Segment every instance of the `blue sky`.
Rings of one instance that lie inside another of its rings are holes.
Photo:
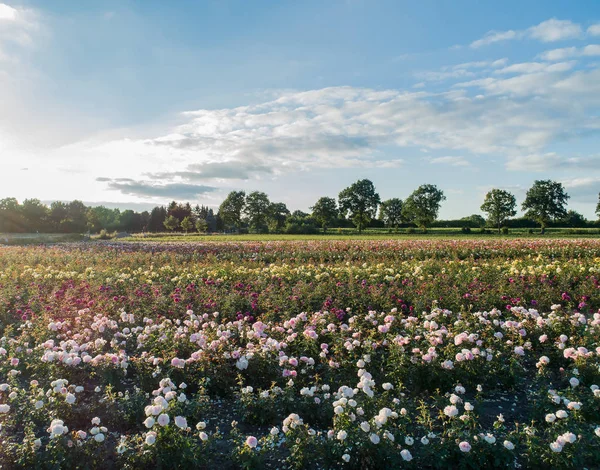
[[[0,197],[36,197],[45,201],[79,199],[92,203],[110,203],[140,209],[175,199],[217,206],[231,189],[261,190],[292,208],[306,210],[319,196],[332,196],[361,177],[371,178],[383,199],[408,196],[420,183],[437,184],[448,196],[440,215],[446,219],[477,213],[486,191],[496,186],[513,191],[520,203],[535,178],[561,180],[571,196],[570,207],[593,219],[600,185],[600,1],[479,2],[471,1],[176,1],[32,1],[0,0]]]

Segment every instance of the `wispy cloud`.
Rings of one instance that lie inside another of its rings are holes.
[[[452,166],[456,166],[461,167],[470,166],[470,163],[464,157],[450,156],[444,156],[442,157],[438,157],[430,159],[430,163],[435,164],[443,164]]]
[[[471,48],[477,48],[499,42],[503,42],[508,40],[519,39],[524,37],[525,33],[520,31],[509,30],[507,31],[490,31],[487,33],[480,39],[473,41],[470,45]]]
[[[539,55],[540,58],[547,61],[559,61],[567,58],[580,57],[587,57],[600,56],[600,45],[590,44],[581,48],[573,47],[555,49],[546,51]]]
[[[470,45],[471,48],[478,48],[492,44],[505,41],[529,38],[543,42],[554,42],[563,40],[579,38],[583,36],[583,30],[581,26],[569,20],[560,20],[553,18],[540,23],[525,30],[489,31],[480,39],[473,41]]]
[[[183,199],[194,199],[201,195],[215,191],[217,188],[209,186],[180,183],[158,184],[153,181],[138,181],[131,179],[115,179],[108,181],[108,188],[114,190],[121,192],[122,194],[143,197]]]
[[[563,62],[551,64],[535,62],[520,63],[511,65],[494,72],[497,74],[527,74],[545,72],[549,73],[570,71],[576,64],[576,61],[570,61],[568,62]]]
[[[542,154],[534,154],[519,156],[515,156],[509,157],[507,164],[507,169],[515,171],[532,171],[545,172],[558,169],[566,170],[569,169],[592,170],[600,170],[600,156],[578,157],[567,157],[559,155],[554,151]]]
[[[598,201],[600,189],[600,177],[595,177],[590,177],[569,178],[561,180],[572,200],[576,200],[581,202],[594,204]]]
[[[32,45],[33,41],[32,33],[37,30],[39,26],[38,21],[38,13],[32,9],[17,7],[13,7],[4,3],[0,3],[0,46],[6,49],[12,46],[27,46]]]
[[[146,166],[146,173],[133,181],[106,181],[111,189],[130,194],[158,195],[170,191],[207,191],[218,186],[218,180],[254,180],[308,170],[340,168],[385,168],[403,165],[403,159],[391,160],[379,151],[383,148],[405,148],[467,152],[473,155],[489,154],[505,156],[508,169],[533,171],[563,167],[575,171],[587,165],[594,169],[594,159],[566,160],[560,155],[547,153],[546,147],[567,139],[600,132],[600,124],[593,115],[600,106],[600,69],[572,71],[570,63],[549,64],[532,62],[487,71],[493,76],[458,84],[455,88],[439,93],[345,87],[283,92],[276,99],[248,106],[210,110],[204,109],[183,113],[185,123],[151,139],[112,141],[93,148],[95,158],[107,152],[113,155],[137,155],[140,165],[129,164],[128,168]],[[460,166],[476,163],[476,159],[448,156],[432,158],[430,163]],[[85,155],[85,146],[73,149],[75,153]],[[472,69],[472,65],[460,65],[460,69]],[[196,186],[199,181],[207,185]]]
[[[593,36],[600,36],[600,23],[596,23],[596,24],[589,26],[587,30],[587,34]]]
[[[438,71],[429,71],[416,73],[415,76],[419,79],[427,81],[443,81],[449,79],[461,79],[479,76],[486,73],[491,69],[505,66],[508,62],[508,58],[504,58],[496,60],[476,61],[462,63],[451,66],[444,66]]]
[[[213,179],[228,179],[247,180],[252,176],[258,174],[273,174],[273,168],[267,165],[250,161],[231,160],[233,161],[195,164],[188,165],[186,169],[182,171],[147,173],[148,177],[155,180],[167,180],[180,179],[187,182],[202,181]]]
[[[583,36],[583,31],[581,26],[569,20],[559,20],[555,18],[543,22],[536,26],[531,27],[526,31],[530,38],[536,39],[542,42],[552,42],[570,39],[579,38]]]

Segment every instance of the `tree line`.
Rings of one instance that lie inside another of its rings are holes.
[[[337,198],[321,197],[310,208],[310,214],[299,210],[291,212],[284,203],[271,201],[265,192],[231,191],[215,212],[208,207],[173,201],[167,206],[156,206],[150,211],[137,212],[132,210],[109,209],[103,206],[89,207],[79,200],[68,202],[54,201],[49,207],[37,199],[27,199],[20,203],[14,198],[0,199],[0,232],[16,232],[97,233],[102,231],[145,232],[181,231],[214,232],[296,233],[308,234],[331,228],[356,227],[360,233],[367,227],[387,227],[391,229],[402,227],[417,227],[423,230],[433,226],[448,226],[469,228],[491,226],[501,231],[504,226],[530,227],[532,223],[539,225],[543,232],[548,226],[579,227],[594,226],[577,212],[567,209],[568,195],[561,183],[550,180],[536,180],[528,191],[521,207],[526,216],[515,220],[517,205],[515,196],[506,190],[492,189],[486,195],[481,208],[488,218],[476,214],[457,220],[438,220],[439,209],[446,198],[442,190],[431,184],[421,185],[405,199],[393,198],[382,201],[371,180],[361,179],[341,191]],[[596,213],[600,219],[600,193]]]

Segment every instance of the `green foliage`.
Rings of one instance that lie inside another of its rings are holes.
[[[481,206],[481,210],[487,213],[490,221],[498,230],[498,233],[500,233],[501,226],[507,219],[516,215],[516,199],[514,195],[507,191],[500,189],[493,189],[486,194],[484,202]]]
[[[194,228],[194,223],[190,217],[186,216],[187,217],[184,217],[180,224],[181,227],[184,231],[186,233],[190,230]]]
[[[201,218],[198,218],[195,223],[195,227],[199,234],[200,233],[206,233],[208,229],[208,224],[206,220]]]
[[[119,228],[120,218],[120,213],[119,209],[110,209],[103,206],[98,206],[96,207],[91,207],[87,209],[87,228],[93,233],[97,233],[102,230],[109,231],[115,231]],[[164,216],[161,220],[161,225],[164,218]]]
[[[402,212],[405,219],[425,230],[438,216],[439,209],[442,201],[447,200],[443,193],[434,185],[427,184],[422,185],[409,196],[404,203]]]
[[[269,232],[274,233],[281,233],[284,227],[287,217],[291,214],[284,203],[270,203],[267,210],[267,220]]]
[[[566,206],[569,197],[563,187],[562,183],[549,180],[536,180],[531,188],[527,191],[525,200],[522,205],[522,209],[526,212],[526,216],[536,220],[540,225],[543,232],[549,222],[553,220],[563,218],[567,215]]]
[[[379,219],[383,221],[387,227],[392,227],[397,228],[403,220],[402,210],[403,206],[402,200],[398,198],[393,198],[382,202],[380,207],[379,214]]]
[[[339,213],[335,199],[328,197],[320,197],[317,201],[311,208],[313,217],[326,232],[327,227],[334,223]]]
[[[179,220],[175,217],[171,215],[164,220],[163,224],[166,229],[172,231],[176,229],[179,225]]]
[[[574,210],[568,210],[565,216],[560,221],[561,225],[572,228],[581,228],[586,227],[587,221],[583,215],[578,212]]]
[[[345,216],[349,213],[351,220],[360,232],[365,228],[372,218],[374,218],[380,201],[379,195],[375,190],[373,183],[367,179],[363,179],[354,183],[340,192],[338,197],[340,212]]]
[[[268,231],[267,224],[267,219],[269,211],[270,202],[266,193],[258,191],[254,191],[246,196],[245,201],[244,212],[248,219],[248,223],[251,229],[258,233],[262,233]]]
[[[232,227],[238,230],[241,226],[242,213],[246,203],[246,193],[243,191],[231,191],[219,207],[219,214],[226,228],[227,227]]]

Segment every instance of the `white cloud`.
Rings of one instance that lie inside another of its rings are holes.
[[[492,77],[455,84],[454,88],[479,88],[486,91],[490,95],[505,95],[526,98],[536,98],[535,107],[541,110],[547,105],[559,107],[552,112],[564,113],[570,108],[578,104],[588,107],[600,106],[600,69],[594,68],[588,71],[579,70],[566,75],[564,71],[570,68],[567,62],[566,65],[554,64],[560,67],[549,67],[536,73],[526,73],[507,78],[492,78]],[[581,98],[586,95],[585,104]],[[585,121],[590,121],[588,116]]]
[[[515,156],[509,157],[506,167],[510,170],[515,171],[546,171],[550,169],[559,166],[562,158],[555,153],[551,152],[552,153],[540,154],[533,154],[521,156]]]
[[[578,48],[574,47],[569,47],[565,48],[562,48],[550,50],[543,53],[539,55],[540,58],[547,61],[558,61],[563,60],[567,58],[578,56],[579,52]]]
[[[578,38],[582,36],[583,31],[580,25],[568,20],[559,20],[555,18],[543,22],[536,26],[531,27],[527,30],[530,37],[544,42],[553,42],[562,40]]]
[[[451,68],[455,70],[464,69],[479,69],[492,67],[493,68],[504,66],[508,62],[508,58],[503,58],[496,60],[476,61],[463,63],[452,66]]]
[[[474,77],[475,73],[471,71],[466,68],[459,68],[451,70],[443,71],[435,71],[421,72],[416,74],[416,77],[428,81],[442,81],[447,79],[460,78]]]
[[[188,184],[200,181],[213,185],[215,180],[226,178],[251,181],[307,170],[342,168],[388,168],[403,165],[403,160],[384,160],[379,153],[381,148],[401,147],[500,155],[507,157],[507,168],[516,170],[538,171],[562,167],[576,172],[580,168],[596,169],[595,159],[567,159],[544,149],[553,143],[600,129],[593,116],[600,105],[600,70],[568,72],[568,67],[545,64],[539,71],[507,78],[487,78],[460,86],[481,88],[486,92],[472,97],[461,88],[441,93],[413,92],[346,87],[335,87],[300,92],[296,91],[282,92],[278,98],[249,106],[211,110],[204,109],[183,113],[183,124],[153,138],[142,140],[119,140],[99,145],[80,144],[70,149],[71,153],[88,161],[99,161],[99,167],[113,167],[102,155],[109,155],[120,164],[113,166],[137,181],[152,185],[153,178]],[[433,164],[464,166],[470,163],[466,158],[445,156],[428,159]],[[145,179],[141,179],[139,168],[145,168]]]
[[[595,205],[599,200],[600,186],[600,177],[581,177],[577,178],[568,178],[561,181],[573,201],[574,200]]]
[[[560,20],[553,18],[525,30],[491,31],[485,34],[483,38],[473,41],[470,45],[471,48],[477,48],[499,42],[527,38],[534,39],[543,42],[554,42],[563,40],[579,38],[583,36],[583,31],[580,25],[568,20]]]
[[[569,169],[592,170],[600,170],[600,157],[595,156],[583,157],[567,157],[558,155],[555,151],[542,154],[533,154],[509,157],[506,167],[510,170],[517,171],[530,171],[545,172],[558,169],[565,170]]]
[[[582,55],[587,56],[600,56],[600,45],[588,45],[584,47],[582,51]]]
[[[15,8],[0,2],[0,49],[4,49],[4,56],[8,55],[7,50],[17,47],[29,46],[33,44],[33,38],[32,33],[38,29],[38,15],[36,11],[30,9],[20,8]]]
[[[484,37],[478,40],[472,42],[470,45],[471,48],[477,48],[499,42],[515,39],[519,39],[523,37],[525,33],[513,30],[503,31],[504,32],[496,31],[490,31],[484,35]]]
[[[479,76],[486,73],[491,69],[505,66],[508,62],[508,58],[503,58],[497,60],[475,61],[457,64],[452,66],[444,66],[438,71],[430,71],[417,73],[415,77],[428,81],[442,81],[455,78],[461,79]]]
[[[588,35],[596,36],[600,36],[600,23],[595,23],[597,24],[591,25],[592,26],[588,27],[587,32]]]
[[[564,72],[573,68],[577,62],[571,61],[569,62],[563,62],[552,64],[533,62],[514,64],[496,71],[497,74],[526,74],[542,72],[554,73],[555,72]]]
[[[562,60],[566,58],[578,57],[587,56],[600,56],[600,45],[591,44],[585,46],[582,48],[570,47],[557,49],[546,51],[538,56],[542,59],[551,62]]]
[[[438,157],[430,159],[430,163],[437,164],[446,164],[452,166],[470,166],[470,164],[464,157],[448,156],[444,156],[442,157]]]
[[[16,9],[6,4],[0,3],[0,21],[16,21],[18,16],[18,13]]]

